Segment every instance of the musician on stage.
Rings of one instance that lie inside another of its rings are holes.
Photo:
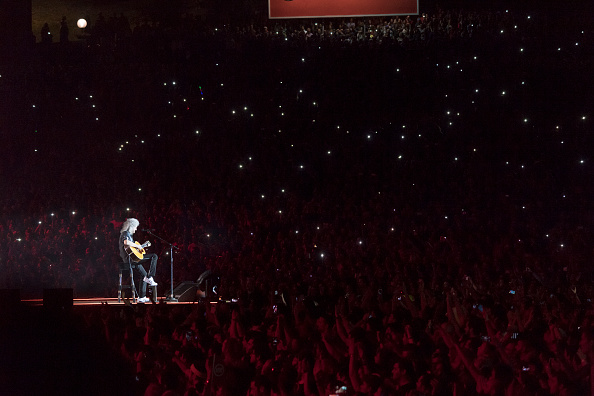
[[[140,289],[138,303],[144,303],[150,301],[146,296],[146,285],[155,286],[157,285],[153,278],[156,272],[156,268],[158,256],[152,253],[150,254],[144,254],[142,259],[136,263],[136,268],[144,276]],[[128,247],[134,247],[140,250],[144,249],[143,246],[133,240],[132,236],[136,231],[139,225],[139,221],[134,218],[128,218],[123,224],[120,232],[119,245],[120,256],[124,262],[128,262],[130,258],[128,254],[133,254]],[[150,262],[150,267],[148,273],[147,272],[142,264],[146,264]]]

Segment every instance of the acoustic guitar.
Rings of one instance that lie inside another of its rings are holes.
[[[133,262],[137,262],[141,261],[144,257],[144,254],[146,254],[145,248],[151,246],[150,242],[146,241],[145,243],[141,245],[141,248],[137,248],[134,246],[125,245],[125,249],[128,254]],[[139,244],[139,241],[135,243]]]

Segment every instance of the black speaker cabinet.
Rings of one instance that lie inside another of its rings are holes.
[[[183,282],[176,287],[175,286],[173,294],[175,298],[180,302],[193,302],[198,301],[198,288],[196,282]]]

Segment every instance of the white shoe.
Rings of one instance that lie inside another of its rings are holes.
[[[158,283],[154,281],[153,277],[149,277],[151,278],[144,277],[143,281],[147,283],[151,286],[157,286],[158,284]]]
[[[140,297],[139,299],[138,297],[137,303],[146,303],[150,301],[149,298],[145,297]]]

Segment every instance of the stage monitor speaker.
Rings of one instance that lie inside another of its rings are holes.
[[[173,294],[176,299],[180,302],[194,302],[198,300],[198,293],[199,291],[196,282],[183,282],[174,288]]]
[[[207,270],[200,275],[196,282],[199,289],[199,297],[206,298],[210,301],[217,301],[219,298],[218,290],[220,283],[220,277],[211,271]]]
[[[48,310],[54,311],[58,311],[62,312],[71,311],[73,304],[73,288],[58,288],[54,289],[43,289],[43,307]]]

